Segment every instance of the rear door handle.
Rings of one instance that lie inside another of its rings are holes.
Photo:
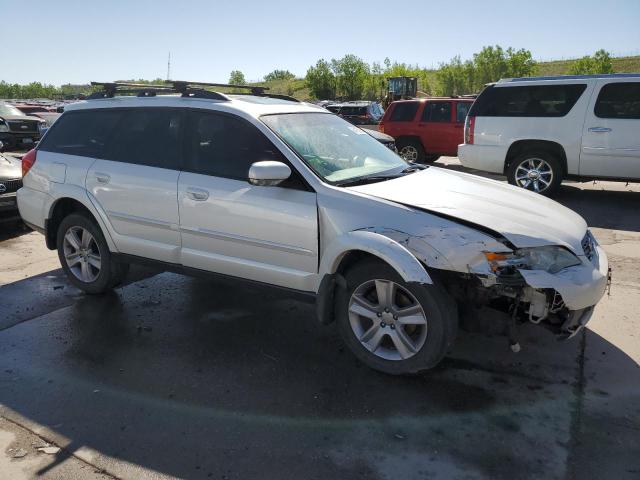
[[[104,184],[109,183],[110,179],[110,177],[109,175],[105,173],[95,172],[95,176],[98,182]]]
[[[605,133],[610,132],[613,130],[611,128],[603,127],[592,127],[588,129],[589,132],[600,133]]]
[[[186,192],[187,197],[193,200],[198,201],[204,201],[208,199],[209,197],[209,192],[205,190],[196,188],[188,188]]]

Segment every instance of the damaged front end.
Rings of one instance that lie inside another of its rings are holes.
[[[530,323],[547,328],[561,340],[573,337],[591,318],[595,305],[603,295],[609,284],[611,275],[606,255],[588,231],[583,241],[584,255],[577,255],[562,246],[546,246],[527,248],[518,248],[502,239],[493,239],[497,242],[487,248],[489,243],[484,238],[481,245],[475,241],[460,242],[461,250],[470,255],[469,247],[482,247],[480,251],[476,250],[475,254],[467,256],[466,269],[454,264],[440,271],[441,281],[461,305],[485,306],[503,311],[508,317],[508,332],[512,349],[518,352],[517,324]],[[409,246],[415,254],[425,253],[414,243],[409,242]],[[447,254],[447,258],[451,264],[455,255]]]

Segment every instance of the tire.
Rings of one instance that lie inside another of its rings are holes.
[[[422,285],[406,283],[392,267],[380,260],[366,260],[356,264],[345,273],[347,288],[339,288],[336,294],[336,315],[339,331],[343,340],[357,358],[370,368],[392,375],[410,375],[419,373],[435,367],[442,359],[454,341],[457,334],[458,322],[456,304],[439,285]],[[389,302],[379,301],[380,297],[394,298]],[[388,312],[384,309],[384,305],[389,305]],[[410,343],[402,342],[408,338]]]
[[[114,260],[99,226],[87,215],[80,213],[73,213],[64,218],[60,224],[57,233],[56,243],[60,262],[71,283],[79,289],[89,294],[99,294],[109,291],[123,280],[128,270],[128,264],[119,263]]]
[[[407,161],[417,163],[425,163],[426,159],[426,155],[423,147],[419,141],[414,139],[405,139],[397,142],[398,154]]]
[[[427,163],[432,163],[436,161],[440,158],[440,155],[434,155],[436,154],[431,155],[426,153],[424,162]]]
[[[562,182],[563,172],[560,162],[556,156],[546,151],[531,150],[518,155],[509,165],[507,171],[507,179],[510,184],[547,196],[554,194],[558,189]]]

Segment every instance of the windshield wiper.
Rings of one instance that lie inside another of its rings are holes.
[[[378,182],[396,178],[398,178],[405,175],[401,174],[390,175],[386,175],[382,176],[378,175],[369,176],[356,178],[347,180],[337,183],[338,186],[351,186],[360,185]]]

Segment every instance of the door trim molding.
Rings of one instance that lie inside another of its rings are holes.
[[[279,243],[256,239],[254,238],[214,231],[206,229],[186,227],[182,226],[178,229],[182,232],[216,239],[226,241],[236,242],[268,249],[308,256],[315,257],[316,253],[311,250],[300,247]]]

